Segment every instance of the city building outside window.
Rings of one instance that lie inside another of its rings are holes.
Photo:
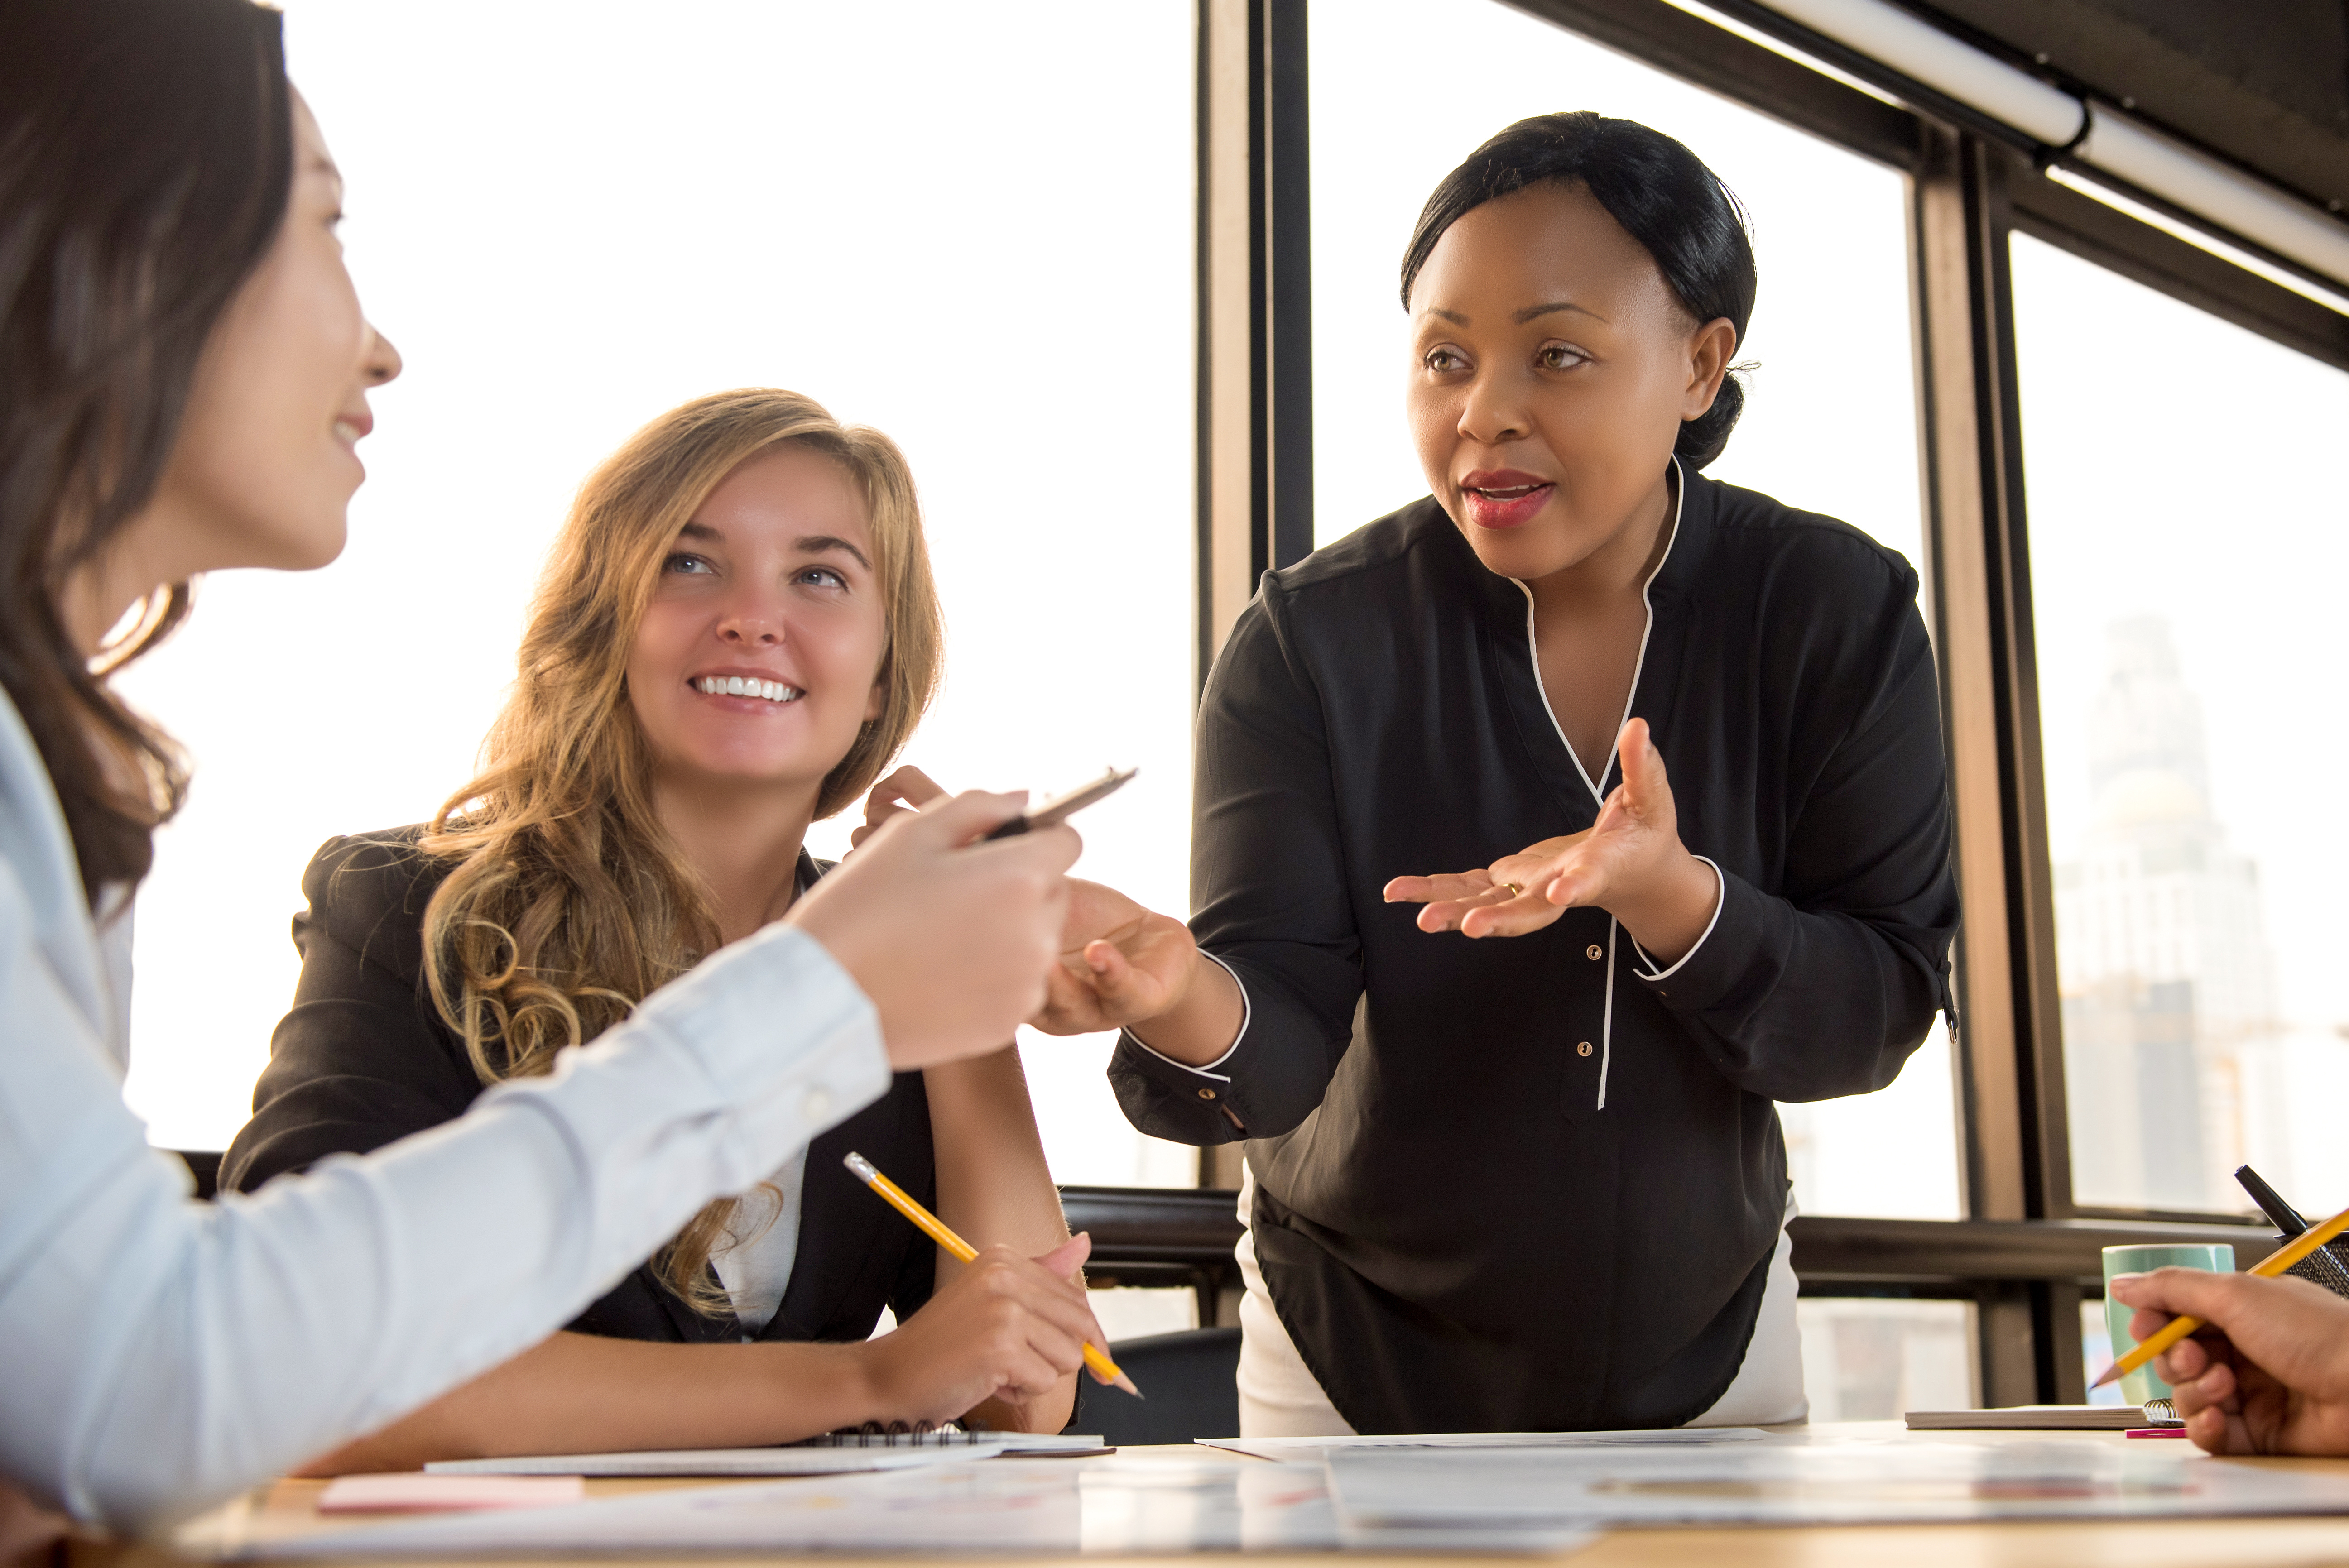
[[[2033,239],[2012,241],[2039,714],[2052,867],[2074,1201],[2095,1208],[2251,1212],[2232,1171],[2248,1161],[2301,1209],[2330,1213],[2349,1203],[2349,1157],[2331,1114],[2349,1088],[2349,913],[2339,894],[2349,855],[2323,828],[2325,804],[2349,760],[2340,694],[2337,585],[2349,572],[2349,508],[2330,458],[2349,421],[2349,376]]]

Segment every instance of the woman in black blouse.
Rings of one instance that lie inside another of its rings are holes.
[[[910,737],[937,685],[942,632],[912,478],[895,445],[793,393],[755,387],[698,399],[655,419],[589,479],[555,543],[530,615],[515,684],[487,746],[487,768],[428,825],[330,841],[305,873],[300,983],[222,1178],[243,1190],[339,1153],[364,1153],[459,1117],[492,1082],[553,1071],[676,972],[784,914],[823,872],[802,843],[810,821],[852,803]],[[758,1190],[716,1202],[569,1326],[518,1358],[312,1467],[315,1472],[403,1468],[453,1456],[771,1444],[869,1419],[934,1422],[975,1414],[990,1426],[1056,1430],[1069,1418],[1082,1339],[1101,1340],[1075,1274],[1090,1244],[1066,1233],[1014,1049],[895,1077],[886,1095],[821,1136]],[[854,1149],[988,1249],[968,1267],[948,1257],[842,1168]],[[867,1341],[885,1306],[902,1326]]]
[[[1520,122],[1482,148],[1435,191],[1404,257],[1411,426],[1433,494],[1265,579],[1211,673],[1198,724],[1190,932],[1099,888],[1080,894],[1047,1028],[1128,1027],[1110,1070],[1123,1106],[1144,1132],[1196,1144],[1247,1140],[1242,1425],[1255,1433],[1599,1429],[1797,1419],[1805,1411],[1784,1225],[1794,1211],[1774,1102],[1855,1095],[1889,1085],[1947,1000],[1946,955],[1956,923],[1934,667],[1907,562],[1846,524],[1701,478],[1734,425],[1743,389],[1728,374],[1756,291],[1751,253],[1733,198],[1686,148],[1632,123],[1573,113]]]

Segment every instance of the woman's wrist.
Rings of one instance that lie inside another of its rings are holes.
[[[1155,1015],[1130,1023],[1126,1027],[1139,1041],[1162,1056],[1195,1068],[1209,1065],[1229,1052],[1237,1038],[1245,1015],[1245,1004],[1236,981],[1224,967],[1202,953],[1194,952],[1191,970],[1176,1000]]]
[[[1610,901],[1608,907],[1640,947],[1653,960],[1668,967],[1688,955],[1709,928],[1724,890],[1713,867],[1677,844],[1669,861],[1628,897]]]
[[[886,1345],[887,1336],[881,1336],[840,1347],[839,1366],[830,1380],[832,1399],[824,1408],[840,1412],[823,1430],[831,1430],[874,1420],[884,1422],[903,1418],[902,1409],[894,1407],[889,1364],[897,1347]]]
[[[885,1380],[877,1376],[871,1350],[876,1340],[846,1344],[811,1342],[761,1343],[740,1347],[742,1354],[756,1366],[752,1376],[737,1378],[737,1386],[749,1394],[763,1428],[761,1434],[739,1441],[771,1444],[793,1442],[874,1419],[889,1420]]]

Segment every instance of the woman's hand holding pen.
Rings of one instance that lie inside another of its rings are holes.
[[[1057,965],[1047,976],[1044,1002],[1028,1022],[1048,1035],[1074,1035],[1130,1026],[1150,1047],[1174,1058],[1202,1064],[1225,1055],[1238,1034],[1245,1009],[1239,988],[1222,967],[1200,954],[1185,923],[1139,904],[1114,889],[1069,877],[1069,899]],[[945,794],[942,788],[917,769],[904,766],[877,783],[867,797],[865,823],[851,838],[855,847],[896,817],[920,811]]]
[[[1623,778],[1589,830],[1541,841],[1482,869],[1452,874],[1396,877],[1383,890],[1387,901],[1424,903],[1417,923],[1426,932],[1459,931],[1471,937],[1523,935],[1550,925],[1568,907],[1594,906],[1609,910],[1650,955],[1669,965],[1692,949],[1712,919],[1721,892],[1716,874],[1682,844],[1668,774],[1644,719],[1627,723],[1617,743]]]
[[[2113,1277],[2107,1287],[2115,1298],[2137,1310],[2129,1331],[2141,1343],[2181,1313],[2201,1318],[2209,1326],[2155,1358],[2153,1367],[2172,1387],[2177,1409],[2195,1444],[2212,1453],[2349,1455],[2349,1302],[2303,1280],[2173,1268]]]
[[[897,1329],[854,1348],[869,1388],[865,1405],[883,1421],[938,1422],[958,1418],[992,1398],[1009,1406],[1024,1421],[1026,1405],[1052,1392],[1063,1377],[1081,1366],[1084,1343],[1110,1343],[1090,1310],[1080,1272],[1090,1251],[1090,1238],[1081,1233],[1032,1261],[999,1245],[984,1249]]]
[[[1178,920],[1152,911],[1109,887],[1069,877],[1069,899],[1057,962],[1046,977],[1046,993],[1030,1023],[1048,1034],[1067,1035],[1111,1030],[1167,1011],[1182,1004],[1200,961],[1188,929]],[[917,813],[946,798],[943,789],[919,769],[907,765],[875,784],[866,798],[865,823],[852,834],[852,846],[858,849],[886,822]]]
[[[796,903],[784,920],[820,941],[875,1005],[892,1065],[904,1071],[999,1048],[1021,1019],[1043,1004],[1066,914],[1067,871],[1081,847],[1073,830],[1060,826],[993,843],[976,843],[985,833],[1019,812],[1021,797],[973,793],[937,801],[932,810],[877,824],[854,862],[824,879]]]

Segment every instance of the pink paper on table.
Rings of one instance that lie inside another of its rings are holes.
[[[316,1505],[320,1513],[378,1512],[409,1512],[541,1507],[581,1501],[585,1497],[585,1481],[580,1476],[502,1476],[438,1475],[419,1473],[348,1475],[333,1480]]]

